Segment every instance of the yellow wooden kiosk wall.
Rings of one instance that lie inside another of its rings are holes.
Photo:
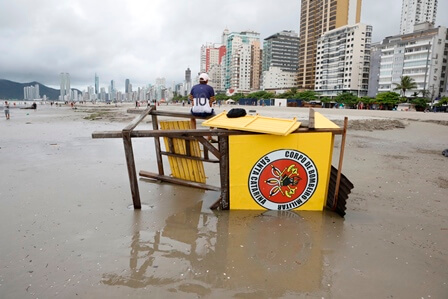
[[[267,135],[247,135],[229,136],[229,161],[230,209],[253,210],[323,210],[327,196],[334,138],[332,132],[316,132],[314,133],[296,133],[285,136]],[[304,181],[310,182],[314,172],[317,172],[316,186],[309,183],[304,190]]]

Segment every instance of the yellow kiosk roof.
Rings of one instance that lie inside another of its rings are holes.
[[[325,129],[332,129],[336,128],[336,129],[340,128],[340,127],[330,120],[318,112],[314,112],[314,128]]]
[[[276,135],[285,136],[296,130],[301,125],[300,124],[295,117],[291,120],[287,119],[267,117],[256,115],[248,115],[236,118],[228,118],[225,111],[203,122],[202,125],[212,127],[230,129],[269,134]]]

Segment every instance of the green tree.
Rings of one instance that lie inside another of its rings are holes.
[[[376,99],[375,98],[367,97],[362,97],[361,99],[361,103],[362,102],[365,104],[372,104],[376,102]]]
[[[265,91],[256,91],[258,92],[253,92],[247,95],[246,97],[249,98],[254,98],[259,99],[263,97],[267,92]]]
[[[414,104],[417,111],[422,111],[426,109],[428,105],[425,98],[417,98],[410,101],[412,102],[410,103]]]
[[[385,92],[383,93],[379,93],[376,97],[376,103],[383,105],[389,108],[390,108],[398,104],[400,100],[400,95],[394,92]]]
[[[264,99],[271,99],[276,97],[277,96],[273,93],[271,92],[267,92],[261,97]]]
[[[274,93],[265,91],[259,91],[248,94],[242,98],[247,98],[264,99],[269,99],[274,98],[276,97]]]
[[[246,96],[242,93],[236,93],[234,94],[233,94],[230,98],[235,101],[238,102],[241,98],[245,98]]]
[[[301,92],[297,93],[295,97],[302,100],[309,101],[307,102],[312,101],[317,99],[316,93],[312,90],[308,90]]]
[[[276,96],[276,97],[281,98],[285,98],[287,99],[294,98],[296,97],[297,89],[298,88],[291,88],[291,89],[281,94],[277,95]]]
[[[344,92],[346,93],[339,93],[334,99],[336,102],[341,103],[350,107],[352,107],[358,103],[359,101],[358,97],[355,95],[349,92]]]
[[[218,101],[224,101],[230,98],[225,94],[223,93],[219,93],[221,94],[216,94],[215,96],[215,100]]]
[[[412,90],[417,88],[417,85],[414,79],[408,76],[401,76],[400,79],[400,83],[393,83],[396,87],[395,86],[394,90],[400,90],[401,92],[401,96],[404,97],[407,90]]]
[[[435,103],[435,106],[440,107],[443,105],[448,105],[448,97],[444,97],[440,99],[436,105]]]
[[[331,98],[327,97],[323,97],[319,100],[321,100],[321,102],[326,103],[330,103],[332,101]]]
[[[177,102],[188,101],[188,97],[186,96],[181,96],[178,94],[177,94],[173,97],[172,101],[175,102]]]

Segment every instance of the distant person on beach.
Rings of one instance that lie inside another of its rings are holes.
[[[191,114],[195,116],[205,117],[210,116],[214,114],[214,109],[212,109],[212,105],[215,100],[215,93],[213,87],[207,85],[209,78],[208,74],[202,73],[199,77],[199,84],[193,86],[189,95],[189,98],[192,103],[193,107],[191,109]]]
[[[4,112],[7,120],[11,119],[10,118],[9,105],[9,104],[6,100],[5,102],[4,107]]]

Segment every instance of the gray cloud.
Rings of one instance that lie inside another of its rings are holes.
[[[119,89],[124,89],[124,79],[129,78],[134,86],[142,86],[154,82],[156,77],[165,77],[168,83],[181,82],[186,68],[190,67],[194,75],[199,69],[199,47],[206,42],[220,42],[222,31],[226,28],[232,31],[255,30],[264,38],[281,30],[294,30],[298,33],[300,12],[300,0],[268,1],[251,0],[239,1],[234,0],[226,1],[211,0],[207,1],[115,0],[117,1],[93,0],[18,0],[12,1],[0,0],[0,78],[24,82],[35,80],[50,86],[59,86],[59,72],[69,72],[71,76],[72,86],[81,89],[94,84],[94,73],[99,73],[101,86],[107,86],[113,78]],[[362,22],[373,25],[374,29],[373,41],[378,41],[386,36],[397,34],[399,30],[401,7],[401,0],[364,0],[362,11]],[[441,12],[448,11],[448,1],[439,1],[437,25],[448,26],[448,17]]]

